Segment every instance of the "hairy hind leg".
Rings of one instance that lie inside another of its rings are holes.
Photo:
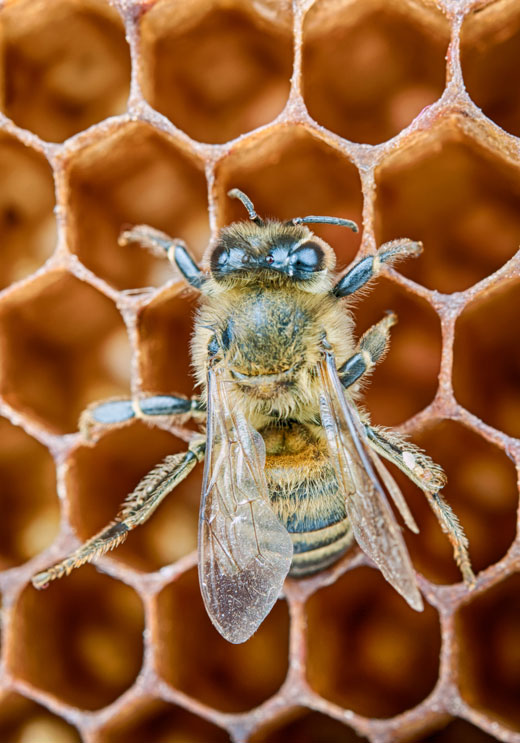
[[[62,561],[32,577],[32,584],[39,589],[44,588],[53,580],[69,574],[74,569],[98,557],[115,548],[124,541],[130,531],[147,521],[162,501],[192,470],[198,462],[202,460],[205,450],[205,439],[196,439],[190,446],[187,452],[171,455],[165,458],[163,462],[149,472],[126,498],[119,513],[112,522]]]
[[[365,425],[368,440],[373,449],[395,465],[423,491],[442,529],[447,535],[452,545],[455,560],[462,574],[464,581],[470,586],[474,585],[475,579],[468,552],[468,540],[455,514],[440,492],[446,481],[446,477],[440,466],[434,462],[420,449],[393,432],[373,426]]]

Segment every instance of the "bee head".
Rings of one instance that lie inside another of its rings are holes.
[[[210,257],[210,267],[213,278],[218,282],[235,282],[241,280],[249,281],[259,277],[269,280],[288,280],[294,282],[313,282],[331,272],[335,265],[335,257],[331,248],[305,227],[288,225],[275,221],[270,221],[260,226],[245,222],[236,223],[222,230],[219,241]]]
[[[330,246],[311,232],[306,223],[328,223],[342,225],[357,230],[356,225],[348,220],[332,217],[312,217],[296,218],[287,222],[272,220],[266,222],[258,216],[250,199],[238,189],[233,189],[228,195],[241,199],[249,214],[251,222],[237,222],[221,231],[219,240],[210,257],[210,268],[213,277],[217,282],[232,285],[242,281],[249,282],[260,279],[296,283],[308,291],[318,291],[328,283],[335,266],[335,255]]]

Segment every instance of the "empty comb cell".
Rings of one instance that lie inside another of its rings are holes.
[[[356,0],[195,0],[11,0],[0,7],[0,458],[2,657],[0,668],[0,740],[12,743],[179,743],[302,743],[512,741],[518,740],[518,564],[519,372],[520,112],[515,81],[520,57],[520,16],[514,0],[446,3],[411,0],[389,4]],[[361,300],[341,299],[356,319],[355,341],[390,310],[397,315],[387,358],[372,373],[363,402],[376,425],[396,427],[445,467],[449,481],[443,492],[466,530],[477,579],[472,589],[462,583],[445,536],[414,485],[389,466],[421,531],[406,537],[425,610],[413,612],[355,547],[331,567],[304,579],[289,578],[265,623],[249,641],[237,647],[220,638],[205,613],[196,574],[197,521],[204,464],[200,462],[143,527],[131,532],[121,547],[37,593],[30,577],[47,570],[115,517],[122,502],[154,464],[186,450],[204,421],[205,405],[193,374],[190,346],[199,291],[221,228],[246,217],[243,203],[226,195],[230,189],[244,189],[261,217],[285,220],[319,214],[357,222],[357,234],[333,223],[308,226],[334,248],[338,281],[357,259],[369,266],[382,243],[404,237],[424,243],[420,257],[391,266],[381,263]],[[190,251],[191,286],[170,262],[177,244]]]

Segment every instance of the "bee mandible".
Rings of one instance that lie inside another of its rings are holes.
[[[335,252],[307,226],[322,222],[358,230],[352,221],[333,217],[310,216],[283,221],[260,219],[247,195],[235,188],[228,195],[242,201],[250,218],[223,228],[209,258],[209,270],[201,271],[182,242],[144,225],[122,233],[120,243],[138,242],[152,249],[162,249],[189,284],[201,293],[191,346],[193,365],[201,394],[190,399],[173,395],[154,395],[132,400],[114,399],[92,405],[81,415],[80,430],[117,424],[138,417],[172,416],[182,421],[191,417],[205,425],[205,431],[193,439],[186,452],[169,456],[143,479],[125,501],[115,520],[68,557],[32,578],[37,589],[119,545],[132,529],[148,520],[162,500],[205,458],[199,522],[199,573],[201,592],[209,617],[220,633],[232,643],[243,643],[253,634],[278,600],[286,577],[304,577],[331,566],[355,541],[408,603],[419,612],[423,606],[411,560],[389,501],[393,502],[409,529],[419,531],[398,486],[381,459],[391,461],[421,489],[453,546],[454,557],[467,584],[474,582],[466,537],[454,513],[440,493],[446,479],[442,469],[421,450],[394,432],[371,424],[366,413],[359,408],[360,383],[385,354],[396,315],[388,313],[355,343],[348,299],[377,275],[382,265],[420,254],[421,244],[404,238],[386,243],[375,253],[356,262],[340,279],[335,276]]]

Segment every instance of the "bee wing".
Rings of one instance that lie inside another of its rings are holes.
[[[419,533],[419,529],[408,507],[401,490],[395,480],[381,460],[377,453],[370,448],[369,453],[372,461],[386,489],[400,513],[405,523],[412,532]]]
[[[406,600],[413,608],[419,611],[424,607],[417,587],[414,570],[400,530],[381,485],[374,471],[364,429],[356,409],[346,398],[337,373],[333,355],[327,352],[319,367],[321,385],[320,406],[322,424],[328,442],[331,458],[339,484],[345,495],[347,512],[356,540],[362,549],[374,562],[387,580]]]
[[[207,448],[199,523],[199,577],[202,595],[209,616],[221,634],[232,643],[243,643],[253,634],[272,608],[278,597],[291,564],[293,548],[290,536],[273,511],[270,505],[265,474],[265,446],[262,437],[248,422],[240,410],[232,409],[228,398],[227,385],[221,369],[209,370],[208,378]]]

